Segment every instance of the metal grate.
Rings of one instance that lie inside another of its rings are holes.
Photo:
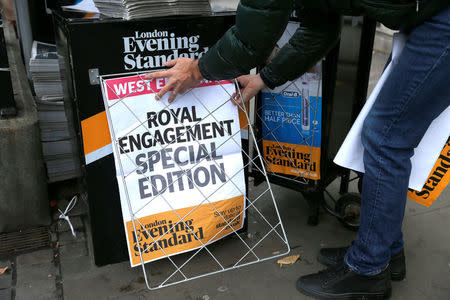
[[[206,276],[267,260],[287,254],[290,250],[286,235],[265,169],[260,167],[264,163],[261,153],[256,149],[257,154],[252,156],[243,149],[242,155],[245,162],[243,168],[231,176],[227,175],[227,184],[232,184],[243,196],[246,202],[244,209],[231,220],[215,207],[215,203],[211,199],[215,192],[219,193],[224,184],[210,194],[204,194],[196,183],[187,175],[188,171],[180,168],[183,176],[199,191],[202,196],[201,202],[186,214],[180,216],[168,200],[161,193],[159,196],[176,216],[177,221],[167,232],[155,239],[151,235],[136,215],[141,209],[153,201],[156,197],[152,198],[137,209],[132,208],[125,178],[141,167],[129,157],[134,166],[134,170],[128,173],[124,172],[121,161],[115,162],[118,169],[118,179],[125,187],[124,195],[130,212],[134,229],[134,238],[138,245],[141,266],[143,271],[147,286],[151,290]],[[185,253],[174,255],[165,252],[158,242],[179,224],[184,224],[185,228],[192,230],[185,222],[188,216],[199,208],[201,204],[211,206],[214,213],[221,217],[225,226],[211,238],[201,241],[193,231],[192,236],[202,245],[196,249]],[[123,100],[137,91],[137,88],[125,97],[120,98],[112,87],[108,85],[106,78],[116,77],[123,74],[113,74],[99,77],[103,88],[105,107],[110,128],[116,125],[111,122],[110,111],[119,109],[122,114],[130,114],[136,121],[137,126],[131,131],[143,126],[150,136],[152,134],[144,125],[148,120],[141,120]],[[248,193],[240,189],[233,180],[236,175],[251,167],[259,172],[266,178],[265,183],[253,188],[247,181]],[[224,92],[217,108],[212,110],[207,109],[204,102],[211,99],[201,99],[193,89],[178,97],[177,101],[183,101],[183,97],[190,94],[207,112],[207,116],[202,119],[211,118],[217,121],[215,111],[228,102],[232,96],[229,91],[222,86]],[[142,254],[152,247],[163,251],[165,259],[154,261],[146,265]],[[232,222],[245,217],[248,225],[247,233],[239,234]],[[248,130],[249,141],[256,144],[256,138],[251,124],[246,126],[240,129]],[[117,96],[118,101],[113,104],[109,104],[105,95],[108,89]],[[214,242],[214,238],[226,229],[231,229],[230,236],[225,239]],[[120,137],[113,134],[112,140],[116,153],[123,149],[119,143]],[[238,107],[245,115],[247,124],[251,123],[246,105]],[[227,139],[239,145],[241,137],[238,132]],[[142,236],[144,232],[152,240],[147,244],[141,245]],[[167,147],[158,143],[154,155]],[[148,82],[141,74],[137,74],[143,82]],[[170,104],[164,103],[166,109],[170,112]],[[191,136],[199,146],[203,147],[198,140]],[[179,118],[172,111],[172,118]],[[140,175],[150,181],[146,175]],[[216,150],[226,143],[217,146]],[[178,125],[183,123],[178,119]],[[171,188],[169,184],[165,189]],[[187,130],[184,134],[190,134]],[[125,136],[130,133],[126,131]]]
[[[47,227],[41,227],[37,228],[29,229],[23,231],[15,232],[0,234],[0,255],[5,254],[10,254],[15,252],[31,250],[34,249],[49,246],[49,232]]]

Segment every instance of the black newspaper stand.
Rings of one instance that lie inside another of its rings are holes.
[[[126,21],[120,19],[104,18],[97,15],[65,12],[54,12],[56,41],[66,84],[64,88],[66,109],[73,113],[76,133],[79,137],[82,156],[85,163],[84,172],[85,183],[89,197],[90,219],[92,231],[95,263],[101,265],[127,260],[128,256],[115,169],[111,143],[100,87],[97,82],[99,75],[115,74],[131,72],[142,72],[146,70],[162,69],[164,61],[172,59],[175,55],[195,58],[209,49],[234,23],[234,15],[204,16],[183,16],[145,19]],[[165,41],[159,45],[148,41],[164,37]]]

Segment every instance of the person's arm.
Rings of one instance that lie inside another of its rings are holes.
[[[251,69],[263,63],[270,54],[275,44],[281,36],[286,26],[293,9],[293,1],[289,0],[241,0],[238,7],[236,17],[236,24],[205,54],[200,58],[198,64],[200,72],[204,78],[211,80],[228,79],[235,78],[240,75],[248,73]]]
[[[283,84],[287,81],[296,79],[303,74],[309,69],[331,50],[339,39],[341,23],[339,14],[324,12],[320,10],[300,8],[298,12],[301,21],[300,26],[293,35],[287,44],[283,46],[273,59],[256,75],[245,75],[237,78],[242,87],[241,92],[242,98],[235,93],[232,98],[234,102],[239,104],[247,101],[255,96],[258,92],[266,87],[273,88]]]
[[[231,79],[247,73],[253,68],[263,63],[270,54],[276,42],[281,36],[286,26],[293,8],[293,0],[241,0],[237,10],[236,23],[211,49],[198,60],[194,60],[186,58],[180,58],[165,63],[169,70],[150,73],[145,75],[146,79],[166,77],[168,81],[155,97],[159,99],[169,91],[173,90],[168,100],[172,102],[178,94],[183,93],[204,78],[210,80]]]
[[[309,11],[302,8],[299,12],[301,22],[301,26],[295,32],[288,43],[282,47],[276,56],[261,70],[260,75],[265,85],[272,89],[283,84],[287,81],[293,80],[302,75],[330,51],[335,46],[339,39],[341,24],[341,19],[338,14]]]

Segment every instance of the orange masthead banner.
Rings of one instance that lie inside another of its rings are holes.
[[[140,264],[140,254],[145,261],[151,261],[166,257],[168,255],[180,253],[199,248],[217,240],[241,228],[242,228],[244,215],[243,196],[231,198],[213,203],[214,207],[209,204],[203,204],[198,207],[189,207],[173,211],[169,211],[141,218],[135,221],[136,231],[136,236],[134,229],[132,221],[126,223],[128,242],[131,247],[131,258],[134,265]],[[185,222],[179,222],[180,218]],[[136,242],[137,235],[139,243]]]

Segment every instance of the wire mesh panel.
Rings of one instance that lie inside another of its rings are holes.
[[[309,184],[311,180],[320,180],[320,160],[322,104],[321,89],[321,63],[318,64],[298,79],[286,83],[274,89],[264,89],[261,94],[256,112],[257,123],[261,129],[258,139],[258,145],[264,157],[264,167],[270,175],[298,183]],[[278,42],[276,50],[288,42],[299,26],[298,22],[289,22],[283,35]]]
[[[166,96],[157,102],[153,97],[165,84],[164,80],[147,80],[139,73],[127,74],[114,74],[100,77],[105,107],[112,139],[116,169],[131,265],[141,265],[148,289],[154,289],[232,269],[284,255],[289,252],[289,246],[265,168],[259,167],[265,163],[257,148],[257,155],[250,155],[243,145],[242,139],[248,138],[253,143],[257,143],[246,106],[235,107],[230,101],[232,94],[240,91],[236,84],[228,81],[218,82],[204,82],[177,97],[174,103],[168,103]],[[265,177],[267,181],[255,188],[246,176],[249,168]]]

